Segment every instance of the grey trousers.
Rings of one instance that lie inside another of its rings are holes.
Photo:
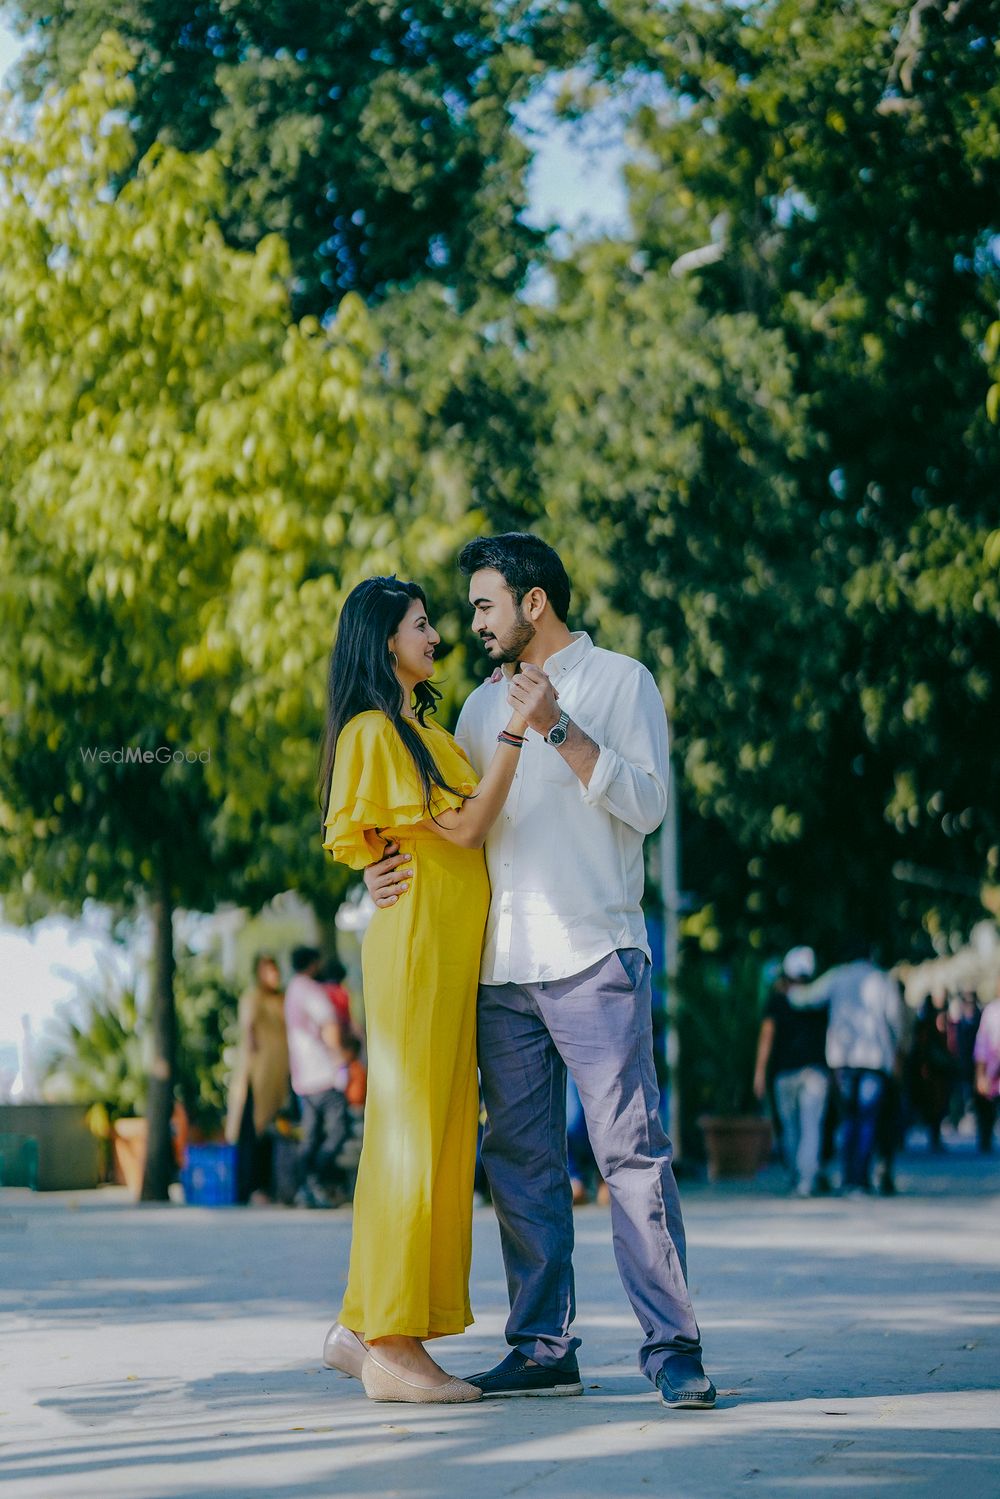
[[[623,1285],[644,1333],[638,1367],[652,1382],[672,1352],[701,1353],[700,1336],[687,1288],[685,1237],[669,1141],[660,1124],[652,1044],[650,964],[638,949],[613,954],[569,979],[526,985],[481,985],[478,1010],[479,1061],[487,1118],[482,1154],[499,1222],[511,1310],[505,1334],[510,1345],[543,1366],[569,1363],[581,1340],[569,1334],[575,1314],[572,1195],[566,1153],[566,1068],[578,1087],[596,1160],[610,1193],[613,1246]]]

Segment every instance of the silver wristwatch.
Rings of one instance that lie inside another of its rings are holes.
[[[569,722],[569,715],[563,710],[558,719],[548,733],[544,736],[545,742],[555,747],[561,746],[567,738],[567,726]]]

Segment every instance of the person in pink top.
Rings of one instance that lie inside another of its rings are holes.
[[[293,977],[286,990],[285,1013],[292,1087],[301,1106],[302,1144],[298,1167],[299,1184],[295,1204],[308,1207],[326,1207],[343,1201],[342,1176],[336,1161],[350,1128],[346,1093],[349,1060],[342,1047],[339,1016],[325,988],[317,980],[322,957],[316,948],[302,946],[292,952]]]
[[[997,1112],[997,1101],[1000,1096],[1000,997],[984,1007],[974,1045],[977,1128],[980,1150],[985,1153],[991,1151]]]

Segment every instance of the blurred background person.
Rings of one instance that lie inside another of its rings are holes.
[[[797,1009],[789,1000],[790,988],[814,977],[816,956],[810,947],[801,946],[791,949],[783,960],[781,972],[771,989],[759,1035],[753,1089],[759,1100],[767,1098],[769,1081],[773,1077],[774,1097],[781,1125],[782,1151],[797,1196],[815,1195],[820,1165],[823,1124],[829,1093],[829,1079],[825,1055],[828,1007],[824,1002]]]
[[[360,1039],[355,1032],[341,1030],[341,1046],[347,1060],[347,1076],[345,1095],[350,1110],[363,1110],[367,1095],[367,1067],[362,1058],[362,1048]]]
[[[912,1106],[927,1131],[930,1148],[936,1151],[942,1149],[941,1129],[948,1112],[952,1086],[956,1071],[948,1045],[946,1012],[944,996],[939,994],[926,998],[914,1026],[912,1044],[908,1065],[908,1091]]]
[[[950,1115],[953,1126],[958,1130],[968,1114],[975,1114],[976,1092],[974,1050],[982,1012],[975,992],[966,991],[957,995],[948,1006],[948,1048],[953,1059],[954,1075],[952,1086]]]
[[[794,1006],[829,1006],[825,1060],[835,1079],[841,1118],[842,1189],[849,1194],[872,1191],[871,1166],[887,1087],[897,1068],[903,1029],[902,1000],[897,982],[872,961],[866,942],[854,938],[845,948],[845,960],[809,985],[789,986],[788,999]]]
[[[573,1078],[567,1073],[566,1113],[567,1117],[567,1153],[574,1206],[589,1203],[596,1191],[599,1203],[606,1204],[609,1200],[607,1188],[599,1173],[590,1140],[581,1098]]]
[[[975,1041],[974,1051],[976,1094],[975,1100],[978,1144],[981,1153],[991,1153],[993,1146],[993,1136],[997,1113],[997,1100],[1000,1095],[1000,998],[996,998],[984,1008]]]
[[[239,1035],[235,1064],[229,1090],[225,1132],[227,1141],[237,1146],[237,1202],[268,1201],[273,1195],[273,1121],[287,1099],[289,1088],[289,1061],[281,977],[278,965],[272,953],[260,953],[254,960],[252,981],[240,999],[238,1013]]]
[[[346,969],[336,956],[331,956],[321,963],[316,979],[324,988],[333,1006],[344,1034],[356,1034],[357,1030],[352,1017],[349,992],[344,984]]]
[[[330,996],[317,978],[321,965],[321,953],[313,947],[301,946],[292,951],[293,977],[287,988],[285,1012],[292,1086],[300,1105],[302,1138],[298,1167],[298,1189],[295,1196],[295,1205],[313,1208],[335,1206],[344,1200],[343,1174],[336,1161],[350,1129],[346,1092],[349,1060],[342,1045],[341,1022]]]

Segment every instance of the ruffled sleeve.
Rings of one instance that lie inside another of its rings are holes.
[[[323,846],[339,862],[360,870],[383,855],[385,843],[375,830],[400,829],[421,823],[428,815],[416,766],[392,722],[381,712],[360,713],[345,726],[337,743]],[[459,794],[434,787],[429,811],[436,816],[446,809],[458,809],[478,784],[469,761],[450,736],[439,730],[425,738],[442,776]]]

